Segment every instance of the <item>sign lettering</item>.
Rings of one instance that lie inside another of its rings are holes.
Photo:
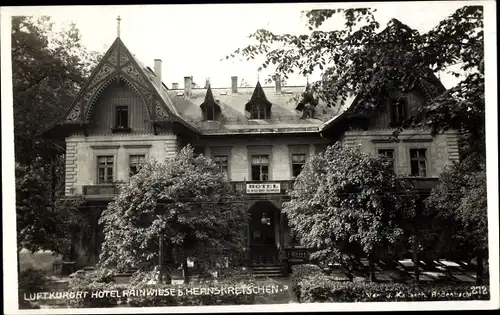
[[[280,183],[258,183],[254,184],[247,184],[246,187],[246,192],[249,194],[265,194],[276,193],[280,193],[281,190]]]

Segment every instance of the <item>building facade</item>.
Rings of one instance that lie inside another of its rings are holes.
[[[283,201],[287,200],[286,190],[291,187],[294,177],[299,174],[302,166],[311,155],[324,151],[328,145],[341,140],[346,146],[360,146],[363,151],[373,154],[382,154],[391,161],[396,173],[418,178],[423,189],[431,188],[444,166],[458,159],[457,135],[453,132],[433,136],[422,130],[403,130],[396,143],[392,137],[395,127],[430,97],[423,87],[406,94],[395,93],[393,99],[388,100],[387,110],[370,117],[352,117],[345,114],[356,100],[355,94],[342,105],[330,107],[320,103],[313,109],[299,101],[299,96],[306,90],[306,86],[298,87],[282,86],[280,79],[276,77],[274,86],[263,87],[258,81],[255,87],[239,87],[237,77],[228,78],[229,88],[194,87],[192,77],[185,76],[183,89],[175,82],[169,89],[161,80],[161,60],[154,60],[154,70],[138,61],[121,40],[117,38],[63,116],[45,131],[45,137],[64,139],[66,144],[66,178],[65,193],[67,197],[83,195],[87,208],[96,216],[94,230],[98,231],[97,221],[102,211],[117,193],[119,189],[137,170],[138,162],[150,159],[162,160],[173,155],[187,143],[195,148],[195,152],[213,158],[235,189],[243,193],[251,217],[247,236],[250,262],[264,264],[299,263],[307,259],[307,251],[297,243],[281,209]],[[96,231],[94,240],[96,250],[85,257],[87,263],[96,263],[103,236]]]

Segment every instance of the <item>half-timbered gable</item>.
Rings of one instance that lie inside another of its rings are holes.
[[[166,132],[162,129],[171,129],[172,125],[178,124],[192,131],[197,128],[182,119],[168,95],[166,86],[157,78],[155,73],[149,70],[131,54],[118,36],[92,73],[66,112],[43,134],[47,137],[64,137],[74,133],[84,133],[87,137],[91,131],[101,134],[109,134],[115,132],[123,133]],[[116,128],[116,122],[123,123],[121,117],[125,117],[124,113],[117,114],[116,106],[121,106],[118,110],[127,108],[128,116],[127,123],[132,123],[135,128]]]
[[[154,134],[153,124],[151,122],[151,114],[146,106],[140,94],[135,91],[124,80],[119,80],[111,83],[96,101],[95,107],[89,115],[89,124],[87,128],[87,134],[90,136],[94,135],[127,134]]]

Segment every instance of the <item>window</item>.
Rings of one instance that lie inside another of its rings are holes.
[[[411,169],[411,176],[427,177],[426,176],[426,149],[410,149]]]
[[[265,104],[257,104],[252,107],[250,112],[251,116],[250,118],[253,119],[269,119],[270,114],[267,110]]]
[[[129,158],[129,175],[132,176],[138,173],[139,169],[139,165],[145,161],[145,155],[130,155]]]
[[[207,121],[211,121],[215,120],[215,112],[214,108],[210,106],[206,106],[205,109],[205,117]]]
[[[114,157],[115,156],[99,156],[97,157],[98,163],[98,184],[102,184],[111,183],[113,182]]]
[[[226,155],[215,155],[213,159],[218,168],[220,172],[224,174],[227,179],[229,179],[229,157]]]
[[[251,158],[251,180],[258,181],[265,181],[269,179],[269,155],[252,155]]]
[[[406,118],[406,104],[405,100],[399,99],[400,100],[396,100],[392,101],[391,106],[391,123],[393,126],[397,125],[401,125]]]
[[[116,115],[115,128],[124,129],[125,129],[129,128],[128,123],[128,107],[126,106],[117,106],[116,109]]]
[[[392,149],[378,149],[379,155],[381,155],[389,162],[390,166],[390,167],[394,172],[394,150]]]
[[[301,172],[306,160],[306,154],[292,154],[292,175],[293,177],[297,177],[300,173]]]

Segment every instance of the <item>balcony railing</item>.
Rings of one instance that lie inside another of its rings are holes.
[[[409,177],[411,176],[404,178],[411,181],[412,181],[414,185],[414,189],[418,191],[429,191],[433,189],[439,182],[439,178],[429,177]]]
[[[287,193],[288,190],[292,188],[293,182],[292,180],[278,180],[276,181],[233,181],[232,184],[235,191],[245,194],[250,195],[275,194],[274,195],[278,194],[282,195]]]
[[[303,247],[289,247],[285,249],[287,256],[287,258],[290,263],[304,263],[309,261],[309,255],[311,250],[307,248]]]
[[[249,196],[254,195],[286,195],[288,190],[293,187],[293,180],[278,180],[276,181],[232,181],[231,184],[236,191]],[[84,185],[82,190],[84,197],[94,199],[111,199],[120,192],[120,186],[116,184],[102,184],[100,185]],[[417,190],[430,190],[438,183],[438,179],[434,178],[410,178],[415,181]]]
[[[85,198],[100,199],[111,199],[116,195],[119,193],[119,186],[115,184],[103,184],[101,185],[84,185],[82,188],[83,195]]]

